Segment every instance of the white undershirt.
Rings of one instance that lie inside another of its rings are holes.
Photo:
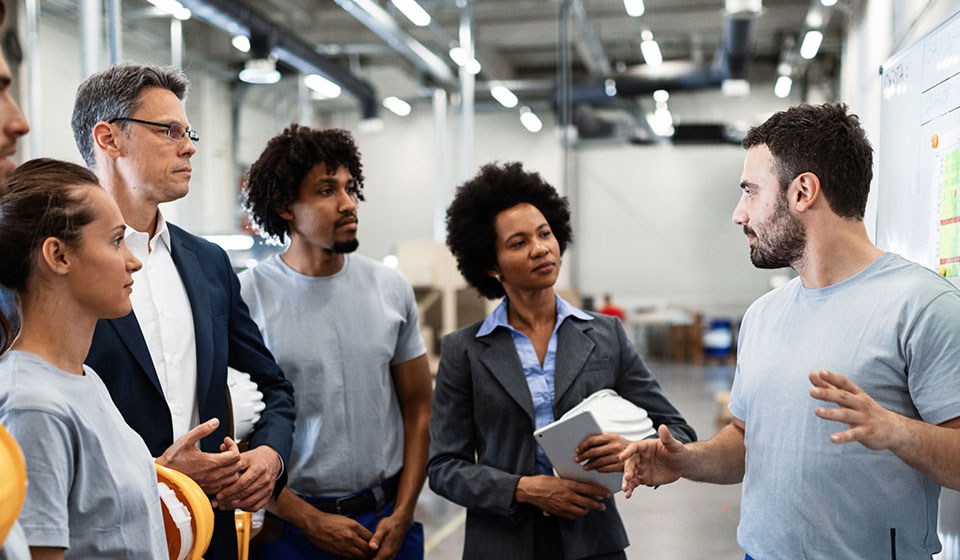
[[[133,309],[143,334],[170,411],[174,441],[199,423],[197,388],[197,370],[196,341],[192,310],[183,282],[172,259],[170,245],[170,234],[162,214],[158,211],[156,233],[151,240],[147,233],[139,232],[127,225],[124,241],[144,266],[141,270],[133,274],[134,283],[131,298]]]

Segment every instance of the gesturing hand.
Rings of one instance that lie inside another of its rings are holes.
[[[238,479],[240,466],[240,453],[235,442],[226,437],[220,447],[221,453],[208,453],[200,451],[196,446],[197,442],[214,432],[219,425],[219,420],[214,418],[197,426],[176,440],[156,461],[159,464],[184,473],[192,479],[209,495],[215,494]]]
[[[833,443],[846,443],[857,441],[866,447],[873,450],[890,449],[896,442],[905,417],[884,408],[859,387],[842,375],[824,370],[809,373],[809,379],[814,386],[810,390],[810,395],[816,399],[836,404],[839,408],[829,408],[817,407],[814,411],[817,416],[824,419],[848,424],[850,429],[832,434],[830,438]]]
[[[634,489],[640,485],[655,485],[666,484],[676,481],[682,474],[682,463],[686,450],[684,444],[674,438],[666,425],[661,425],[658,430],[659,439],[647,439],[630,443],[619,457],[624,463],[623,489],[627,498],[631,497]]]
[[[584,461],[589,461],[582,467],[586,470],[595,470],[606,473],[613,472],[623,472],[624,462],[618,457],[625,450],[630,442],[617,434],[603,434],[586,437],[578,446],[576,450],[575,462],[580,463]]]
[[[346,516],[324,513],[317,511],[308,522],[304,532],[310,541],[316,546],[332,554],[354,559],[361,559],[372,558],[374,551],[368,546],[373,534],[361,524]]]
[[[515,497],[518,502],[530,504],[550,514],[567,519],[572,519],[587,514],[590,510],[605,511],[605,505],[598,500],[610,498],[611,494],[607,489],[602,487],[546,475],[521,477],[515,492]]]

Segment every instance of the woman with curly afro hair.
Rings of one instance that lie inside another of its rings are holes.
[[[551,423],[586,398],[600,390],[611,390],[646,411],[655,428],[665,424],[684,443],[695,439],[695,433],[665,396],[627,338],[619,319],[585,312],[562,300],[554,290],[565,250],[572,239],[568,202],[536,173],[525,171],[520,163],[486,164],[477,175],[459,188],[447,214],[447,243],[466,281],[489,299],[504,297],[500,304],[486,319],[444,337],[430,428],[431,444],[428,471],[431,489],[468,509],[464,559],[515,558],[546,559],[625,558],[623,550],[629,544],[610,491],[606,487],[554,477],[552,464],[534,439],[533,431]],[[618,456],[629,442],[622,436],[612,433],[592,436],[579,443],[576,460],[586,469],[609,473],[624,470]]]

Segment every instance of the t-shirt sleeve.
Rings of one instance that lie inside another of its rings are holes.
[[[737,363],[729,400],[728,409],[735,418],[745,421],[747,415],[746,396],[744,392],[742,373],[740,366],[741,362],[740,357],[740,353],[744,346],[744,341],[747,330],[749,310],[741,322],[737,346]]]
[[[30,546],[69,547],[69,527],[68,500],[74,477],[74,438],[67,423],[55,415],[41,410],[11,410],[3,417],[3,422],[22,448],[27,468],[28,485],[24,503],[19,520]]]
[[[904,348],[907,365],[907,378],[908,388],[915,407],[923,420],[932,424],[939,424],[960,416],[960,292],[950,291],[935,297],[919,314],[913,326],[908,332]]]
[[[390,365],[396,365],[418,357],[426,353],[426,348],[422,339],[420,332],[416,302],[412,287],[406,281],[402,280],[402,289],[403,299],[402,310],[405,318],[399,332],[396,346]]]

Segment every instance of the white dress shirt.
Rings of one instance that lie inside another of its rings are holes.
[[[131,298],[133,309],[142,332],[169,408],[172,422],[174,441],[199,423],[197,388],[197,364],[195,331],[192,310],[184,285],[172,259],[169,229],[159,210],[155,236],[151,240],[147,233],[139,232],[127,226],[124,241],[143,265],[141,270],[133,274],[134,283]]]

